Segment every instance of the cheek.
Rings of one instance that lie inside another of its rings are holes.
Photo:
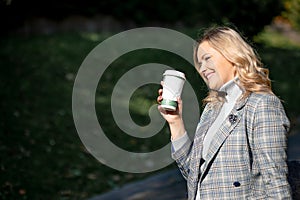
[[[209,59],[209,60],[205,62],[205,67],[209,69],[216,69],[216,67],[215,63],[216,63],[213,59]]]
[[[225,75],[229,72],[223,67],[223,69],[221,66],[220,69],[219,67],[217,71],[216,69],[218,76],[222,77],[227,76]]]
[[[235,70],[233,66],[231,65],[229,65],[225,67],[221,69],[220,68],[219,75],[222,79],[225,82],[229,81],[234,78],[235,74]]]
[[[219,64],[220,65],[215,65],[214,67],[216,75],[220,77],[221,77],[225,74],[223,73],[226,73],[226,71],[224,67],[225,66],[223,66]]]

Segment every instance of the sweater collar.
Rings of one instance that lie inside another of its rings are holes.
[[[227,103],[228,101],[237,100],[237,99],[243,92],[242,88],[238,85],[239,80],[238,77],[235,77],[235,78],[231,80],[226,83],[219,89],[218,94],[218,95],[222,96],[226,99]]]

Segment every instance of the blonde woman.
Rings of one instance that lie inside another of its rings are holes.
[[[291,191],[287,178],[288,170],[286,161],[287,135],[289,128],[289,121],[280,100],[273,94],[267,68],[263,68],[257,54],[241,35],[233,29],[228,27],[216,27],[206,30],[195,49],[194,61],[196,69],[209,88],[209,94],[203,101],[205,105],[193,141],[187,135],[182,117],[182,100],[178,98],[178,108],[175,112],[166,111],[159,106],[159,110],[168,123],[170,128],[172,144],[172,157],[177,163],[182,174],[187,181],[188,193],[188,200],[219,199],[291,199]],[[162,102],[162,92],[160,88],[157,101]]]

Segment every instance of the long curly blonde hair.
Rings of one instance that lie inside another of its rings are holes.
[[[253,92],[262,93],[273,93],[271,87],[271,81],[269,77],[269,70],[263,67],[263,65],[256,51],[247,43],[245,38],[235,30],[229,27],[223,26],[216,27],[212,27],[206,30],[200,39],[198,39],[197,44],[194,51],[194,59],[195,67],[198,68],[197,53],[199,45],[206,40],[209,44],[209,45],[220,53],[230,62],[236,67],[236,75],[239,80],[239,85],[244,91],[243,96],[241,97],[245,98]],[[203,101],[204,105],[208,103],[211,103],[219,101],[219,98],[217,97],[215,92],[211,90],[208,95]]]

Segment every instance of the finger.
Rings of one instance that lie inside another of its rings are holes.
[[[159,89],[158,92],[159,95],[162,95],[163,89]]]
[[[158,96],[157,98],[157,102],[160,104],[163,98],[161,97],[163,96]]]
[[[158,105],[158,109],[161,114],[167,114],[165,109],[163,109],[161,105]]]
[[[160,83],[162,87],[164,83],[164,82],[162,80]]]
[[[179,112],[182,112],[183,103],[181,97],[179,97],[177,98],[178,108]]]
[[[160,104],[158,107],[158,111],[159,110],[161,114],[166,115],[176,115],[177,113],[177,111],[171,111],[165,110]]]

